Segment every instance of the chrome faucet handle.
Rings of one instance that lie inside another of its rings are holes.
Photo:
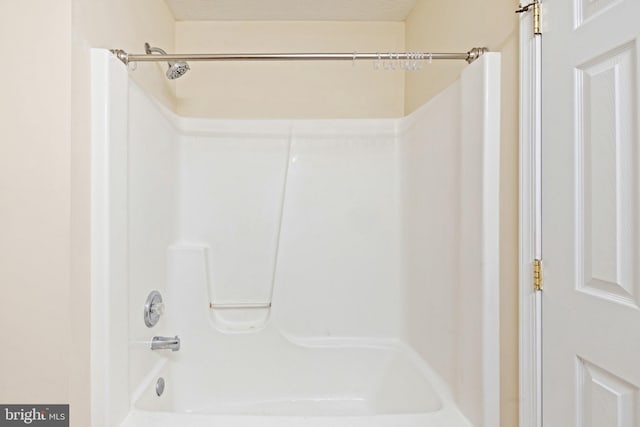
[[[146,326],[150,328],[156,325],[164,311],[165,307],[161,295],[156,289],[149,294],[145,303],[144,310],[144,321]]]
[[[151,315],[154,315],[161,316],[164,314],[165,306],[163,302],[155,302],[151,304],[150,311]]]

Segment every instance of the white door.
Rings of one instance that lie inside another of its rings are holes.
[[[542,0],[542,253],[544,272],[544,289],[542,299],[543,369],[543,427],[640,427],[640,144],[638,139],[640,31],[640,0]]]

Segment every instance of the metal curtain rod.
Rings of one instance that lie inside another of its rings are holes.
[[[130,54],[122,50],[116,49],[110,51],[125,64],[136,62],[196,61],[306,61],[343,60],[347,61],[364,60],[462,60],[471,63],[487,52],[488,48],[473,48],[465,53],[424,53],[420,52],[382,53],[264,53],[239,53],[229,54],[225,53],[209,54],[166,54],[162,55],[142,54]]]

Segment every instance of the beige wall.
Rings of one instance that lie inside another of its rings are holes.
[[[70,332],[69,266],[70,224],[70,127],[71,81],[70,76],[71,48],[70,39],[71,1],[26,0],[17,2],[0,1],[0,44],[6,65],[0,69],[3,86],[0,98],[0,242],[0,325],[2,329],[2,342],[0,354],[0,403],[67,403],[69,398],[70,350],[72,339]]]
[[[502,58],[501,138],[500,181],[500,268],[501,370],[502,426],[507,427],[518,425],[519,388],[519,327],[518,306],[519,284],[518,280],[519,226],[518,194],[519,190],[519,96],[519,44],[518,37],[514,34],[501,46]]]
[[[433,1],[419,0],[406,22],[406,46],[409,50],[466,51],[473,47],[485,47],[502,53],[502,82],[500,202],[500,250],[501,276],[500,280],[501,322],[501,426],[512,427],[518,424],[518,242],[518,57],[518,21],[514,12],[515,3],[511,0],[493,0],[478,2],[463,0]],[[419,72],[408,72],[406,77],[405,112],[410,113],[456,80],[465,64],[461,62],[439,62]]]
[[[192,70],[177,82],[178,114],[190,116],[224,118],[374,118],[401,117],[404,111],[404,73],[379,70],[374,70],[372,62],[263,62],[191,63]],[[296,52],[400,51],[404,49],[404,22],[178,22],[176,26],[176,50],[189,53]]]

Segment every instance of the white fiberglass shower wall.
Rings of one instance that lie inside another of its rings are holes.
[[[126,67],[106,51],[93,51],[93,238],[92,413],[94,426],[204,426],[213,423],[242,426],[295,425],[430,426],[499,426],[498,260],[499,54],[487,54],[466,69],[460,80],[413,114],[402,119],[364,120],[221,120],[178,117],[155,102],[128,78]],[[151,290],[160,290],[166,306],[158,324],[150,329],[143,321],[143,305]],[[152,336],[180,337],[180,351],[150,350]],[[161,376],[165,382],[165,391],[158,397],[155,386]]]

